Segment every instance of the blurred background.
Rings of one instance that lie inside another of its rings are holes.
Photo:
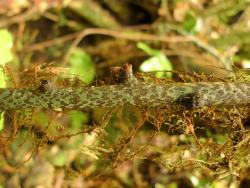
[[[38,88],[41,80],[45,80],[49,89],[61,87],[84,87],[117,84],[117,68],[127,63],[132,64],[135,73],[138,78],[156,82],[237,81],[248,81],[248,69],[250,65],[250,2],[245,0],[40,0],[0,0],[0,88]],[[122,187],[145,187],[164,188],[209,187],[213,188],[224,187],[250,187],[249,107],[207,108],[188,111],[182,108],[153,108],[125,107],[110,109],[102,108],[85,110],[79,109],[72,110],[58,109],[29,109],[1,112],[0,129],[0,188],[43,188]]]

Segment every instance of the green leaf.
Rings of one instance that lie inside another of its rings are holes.
[[[12,35],[8,32],[9,31],[5,29],[1,29],[0,32],[0,58],[1,56],[0,61],[0,65],[2,65],[12,60],[13,60],[13,56],[11,52],[11,50],[13,43]]]
[[[0,67],[0,88],[5,88],[6,86],[5,74],[4,72],[3,65],[7,63],[12,60],[13,60],[13,56],[11,52],[11,49],[13,45],[13,41],[12,36],[9,31],[5,29],[1,29],[0,32]],[[4,112],[0,112],[0,132],[4,127]]]
[[[227,139],[227,135],[223,134],[213,134],[210,130],[206,130],[206,132],[207,136],[213,139],[217,144],[221,144],[221,145],[225,143]]]
[[[138,42],[137,44],[137,48],[141,49],[143,51],[149,55],[153,56],[158,55],[161,53],[159,50],[152,49],[152,48],[145,43],[141,42]]]
[[[4,127],[4,112],[0,113],[0,131],[2,131]]]
[[[45,128],[46,127],[49,125],[49,120],[47,114],[43,112],[38,112],[40,113],[37,113],[35,117],[34,116],[35,121],[37,124],[38,125],[41,127]]]
[[[69,60],[69,62],[71,66],[69,72],[71,74],[74,76],[76,76],[82,81],[87,84],[89,84],[94,80],[96,71],[95,68],[94,64],[89,54],[88,54],[84,51],[78,48],[73,51],[71,56]]]
[[[69,156],[69,152],[64,150],[61,150],[55,154],[54,155],[49,157],[50,162],[55,166],[60,167],[64,166],[65,165],[67,161]]]
[[[144,72],[150,72],[155,71],[154,75],[159,78],[166,77],[170,78],[171,76],[172,78],[172,73],[173,67],[171,63],[165,54],[158,50],[150,48],[147,44],[140,42],[137,45],[137,47],[145,52],[149,55],[151,55],[151,57],[147,59],[140,65],[139,69]]]
[[[59,12],[59,23],[58,21],[59,26],[65,26],[66,25],[68,21],[64,14],[62,13],[64,12]]]
[[[73,110],[69,112],[69,117],[71,121],[72,127],[73,128],[81,128],[83,125],[84,124],[88,121],[88,118],[86,114],[82,112]]]
[[[0,88],[5,88],[6,87],[6,83],[5,74],[3,67],[0,67]]]
[[[189,13],[189,14],[186,15],[184,23],[183,22],[183,27],[185,31],[190,32],[194,31],[196,26],[196,22],[197,22],[195,17]]]

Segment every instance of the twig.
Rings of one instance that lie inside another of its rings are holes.
[[[33,8],[28,9],[25,13],[19,14],[15,16],[6,18],[2,20],[0,20],[0,28],[6,27],[13,24],[23,22],[30,19],[34,17],[34,14],[38,12],[39,8],[36,6],[31,7]]]
[[[171,29],[176,31],[180,34],[186,37],[195,44],[202,49],[206,51],[216,58],[217,59],[218,59],[221,64],[227,69],[225,70],[232,71],[232,67],[231,63],[227,57],[226,57],[222,54],[214,47],[207,43],[203,41],[197,37],[193,35],[191,35],[178,27],[174,25],[168,24],[166,25],[171,28]]]
[[[67,62],[72,52],[78,45],[83,39],[85,37],[89,35],[97,34],[101,35],[105,35],[128,40],[136,41],[140,41],[144,40],[149,41],[168,42],[185,42],[190,41],[188,38],[179,36],[172,36],[168,37],[164,36],[157,36],[152,34],[148,34],[140,32],[127,31],[111,30],[107,29],[89,28],[91,29],[86,29],[82,31],[72,44],[70,48],[66,54],[63,61],[63,63],[64,65],[66,61]]]
[[[28,47],[24,50],[26,51],[45,50],[43,49],[53,45],[60,44],[73,39],[76,38],[71,48],[75,48],[83,38],[89,35],[102,35],[111,36],[116,38],[120,38],[129,40],[138,41],[144,40],[149,41],[170,42],[187,42],[191,40],[187,38],[180,36],[168,36],[170,37],[164,36],[158,36],[151,34],[147,34],[140,32],[133,32],[129,31],[125,32],[123,31],[106,29],[98,28],[87,28],[89,29],[85,29],[82,31],[67,35],[51,40],[35,44]]]
[[[46,6],[40,6],[34,5],[30,8],[29,8],[23,13],[21,13],[17,15],[10,17],[5,18],[1,20],[0,21],[0,28],[7,27],[13,24],[15,24],[27,21],[34,18],[35,15],[39,15],[38,16],[42,13],[40,12],[45,12],[47,10],[51,8],[60,6],[60,4],[59,2],[49,1],[46,4]]]
[[[23,51],[27,52],[34,51],[38,51],[43,50],[48,47],[55,45],[58,45],[66,42],[72,40],[78,36],[80,32],[78,32],[70,34],[60,37],[50,40],[35,44],[30,46],[23,49]]]

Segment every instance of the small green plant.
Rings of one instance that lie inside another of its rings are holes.
[[[71,56],[69,60],[70,68],[69,73],[73,75],[73,77],[77,76],[81,81],[87,84],[89,84],[94,80],[95,76],[95,69],[94,64],[89,54],[88,54],[84,51],[78,48],[73,51]]]
[[[4,65],[9,62],[13,60],[13,56],[11,52],[11,50],[13,43],[12,35],[5,29],[1,29],[0,32],[0,67],[0,88],[5,88],[6,86],[5,74],[4,69]],[[0,129],[1,131],[4,127],[4,112],[1,112],[0,117]]]
[[[171,63],[165,54],[159,50],[153,49],[145,43],[141,42],[140,41],[137,45],[138,48],[142,50],[146,53],[151,56],[151,57],[147,59],[141,64],[140,69],[141,71],[146,72],[155,71],[155,76],[159,78],[161,78],[165,77],[170,78],[172,77],[172,73],[173,67]]]

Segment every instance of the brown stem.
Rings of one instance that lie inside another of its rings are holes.
[[[142,106],[156,106],[161,107],[169,105],[182,105],[188,108],[194,108],[206,106],[244,105],[250,103],[250,83],[236,83],[216,82],[210,83],[206,82],[190,83],[172,83],[160,84],[141,82],[138,81],[134,83],[128,82],[119,85],[115,85],[81,88],[75,89],[71,88],[51,89],[45,91],[26,89],[0,89],[0,110],[5,110],[31,108],[57,108],[72,109],[87,108],[110,107],[119,107],[127,105]]]

